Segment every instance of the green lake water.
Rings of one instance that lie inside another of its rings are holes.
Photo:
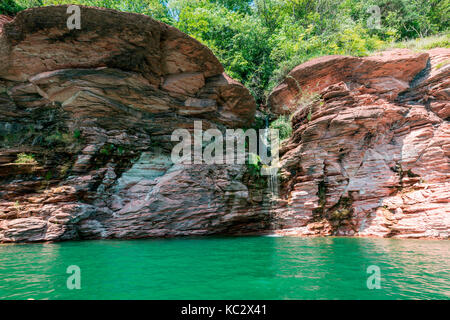
[[[450,299],[450,241],[337,238],[247,237],[207,238],[119,241],[112,240],[35,244],[0,245],[0,299],[260,299]],[[70,265],[80,266],[81,274],[81,289],[68,290],[66,282],[69,276],[66,272]],[[367,279],[374,274],[366,272],[370,266],[378,266],[381,276],[379,289],[368,289]]]

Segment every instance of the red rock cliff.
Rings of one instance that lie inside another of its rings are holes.
[[[33,8],[19,13],[14,19],[1,18],[0,30],[0,241],[37,241],[88,238],[130,238],[219,233],[231,230],[258,230],[264,227],[252,214],[236,214],[229,206],[245,196],[247,189],[242,183],[242,166],[194,166],[174,165],[170,159],[170,134],[177,128],[192,129],[194,120],[202,120],[204,129],[248,126],[253,120],[256,108],[255,101],[247,89],[223,73],[223,67],[208,48],[176,29],[143,15],[86,7],[81,8],[81,30],[67,30],[67,6]],[[28,161],[16,160],[19,154],[32,155]]]
[[[270,200],[266,182],[250,176],[245,165],[184,165],[172,163],[170,135],[177,128],[192,129],[194,120],[203,120],[203,128],[248,127],[253,120],[256,108],[255,101],[246,88],[223,73],[223,68],[208,48],[176,29],[142,15],[82,7],[82,30],[67,30],[66,5],[25,10],[12,19],[0,16],[0,242],[112,238],[135,238],[189,235],[262,233],[305,235],[342,235],[399,237],[449,238],[449,155],[450,151],[449,104],[449,49],[436,49],[423,53],[392,51],[366,58],[344,57],[322,57],[298,66],[274,91],[268,100],[274,114],[294,113],[292,120],[294,133],[281,150],[280,198]],[[299,99],[310,90],[319,95],[312,103],[299,105]]]
[[[450,49],[434,49],[424,53],[416,53],[406,50],[387,51],[368,58],[332,56],[315,59],[293,69],[284,82],[275,89],[269,99],[273,112],[278,114],[293,113],[292,122],[294,130],[292,137],[284,143],[282,161],[283,191],[284,199],[276,210],[277,215],[275,228],[284,234],[309,235],[351,235],[360,236],[448,238],[450,233],[450,126],[449,122],[450,112]],[[302,95],[309,91],[317,92],[318,97],[310,103],[298,107]]]

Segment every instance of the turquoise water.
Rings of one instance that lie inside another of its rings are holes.
[[[114,240],[35,244],[0,245],[0,299],[231,299],[450,299],[450,241],[337,238],[240,237],[235,238],[212,238],[118,241]],[[81,290],[68,290],[66,283],[69,276],[66,272],[69,265],[78,265],[81,271]],[[367,279],[372,275],[367,273],[367,268],[372,265],[378,266],[381,274],[380,289],[367,289]]]

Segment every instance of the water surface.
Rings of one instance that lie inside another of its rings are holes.
[[[35,244],[0,245],[0,299],[260,299],[450,299],[450,241],[341,238],[242,237],[232,238],[165,239],[151,240],[119,241],[112,240]],[[69,290],[66,283],[69,276],[66,271],[72,264],[81,268],[81,290]],[[381,274],[381,289],[368,289],[367,280],[371,275],[367,273],[367,268],[373,265],[379,267]]]

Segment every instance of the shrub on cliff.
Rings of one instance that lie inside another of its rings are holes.
[[[21,153],[17,155],[17,159],[15,161],[16,164],[35,164],[37,163],[32,154]]]
[[[292,128],[290,118],[289,116],[281,116],[278,118],[270,124],[270,128],[279,130],[279,135],[280,141],[282,141],[290,137],[292,133]]]
[[[33,7],[42,5],[43,4],[38,1],[29,1],[9,0],[3,0],[0,4],[0,14],[9,15],[13,15],[20,11],[30,7]]]

